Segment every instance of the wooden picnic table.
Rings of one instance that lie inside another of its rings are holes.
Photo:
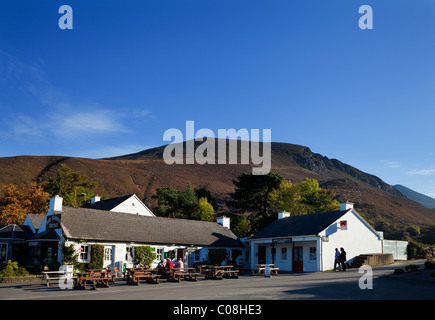
[[[258,269],[251,269],[252,275],[265,275],[265,273],[266,265],[268,265],[270,270],[271,275],[278,275],[278,272],[279,268],[275,268],[274,265],[274,264],[257,264],[256,267]]]
[[[231,265],[226,265],[224,266],[201,266],[201,271],[204,271],[205,278],[208,279],[217,279],[221,280],[224,276],[234,278],[238,277],[237,273],[240,271],[233,269],[235,268]]]
[[[141,280],[145,280],[149,283],[159,284],[159,280],[161,276],[161,275],[157,274],[158,270],[156,269],[137,268],[135,269],[130,269],[128,272],[127,279],[127,283],[130,284],[139,285],[140,281]]]
[[[109,273],[106,271],[101,271],[104,269],[91,269],[93,270],[89,270],[86,272],[81,272],[77,273],[78,279],[76,285],[77,287],[81,288],[86,289],[86,284],[88,283],[92,283],[95,289],[97,285],[99,285],[103,287],[109,287]]]
[[[183,278],[188,281],[197,281],[197,277],[200,273],[197,273],[195,268],[174,268],[170,270],[169,269],[166,273],[168,282],[169,281],[174,282],[180,282],[182,277]]]
[[[46,286],[49,287],[50,281],[57,280],[58,284],[60,282],[58,281],[64,279],[68,276],[66,271],[44,271],[43,273],[42,271],[41,284],[42,286],[45,280],[46,284]],[[77,277],[71,277],[74,283],[75,284],[77,280]]]

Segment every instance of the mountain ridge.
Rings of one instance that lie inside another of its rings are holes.
[[[85,174],[98,183],[97,193],[110,197],[115,197],[135,193],[151,208],[156,204],[152,196],[159,187],[185,188],[188,183],[193,187],[205,187],[218,199],[219,209],[225,209],[225,201],[230,200],[230,195],[234,190],[233,180],[241,173],[252,172],[253,164],[182,164],[167,165],[162,158],[165,145],[131,154],[103,159],[95,159],[59,156],[21,156],[0,158],[0,184],[21,184],[33,181],[43,182],[54,176],[61,163],[64,163],[74,170]],[[285,179],[298,183],[308,178],[318,180],[321,187],[334,190],[339,201],[351,201],[355,203],[355,208],[372,224],[383,222],[396,228],[403,228],[412,224],[418,225],[423,228],[435,226],[435,212],[408,198],[395,188],[377,177],[335,159],[330,159],[320,154],[312,152],[309,147],[274,141],[271,145],[271,171],[281,175]]]

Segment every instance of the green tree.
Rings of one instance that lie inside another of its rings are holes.
[[[241,237],[248,237],[252,235],[252,232],[251,223],[247,216],[243,215],[239,215],[232,218],[231,227],[231,229],[236,236]]]
[[[232,181],[235,186],[235,191],[231,196],[232,199],[228,202],[229,207],[236,211],[241,213],[246,212],[250,212],[255,214],[266,215],[269,213],[269,201],[268,203],[269,193],[278,188],[283,178],[277,174],[271,172],[266,175],[255,175],[251,173],[243,173],[238,176],[237,179]]]
[[[147,246],[139,246],[134,248],[134,257],[135,255],[134,261],[139,263],[148,268],[152,265],[153,261],[156,259],[156,255],[153,251],[152,253],[151,247]]]
[[[96,182],[90,180],[89,177],[71,169],[65,164],[62,163],[56,174],[56,178],[50,178],[44,188],[51,196],[58,195],[63,198],[63,204],[67,206],[79,207],[85,204],[86,200],[91,198],[95,194],[95,190],[97,186]]]
[[[156,188],[156,195],[153,195],[152,198],[157,199],[157,206],[153,208],[154,213],[159,216],[177,218],[183,218],[198,219],[199,209],[198,203],[198,199],[196,195],[194,190],[189,185],[186,189],[182,190],[178,190],[170,187]]]
[[[213,207],[208,201],[206,197],[201,197],[203,198],[200,198],[198,203],[199,209],[199,219],[202,221],[213,221],[215,212]]]

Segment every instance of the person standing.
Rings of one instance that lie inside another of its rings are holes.
[[[336,249],[335,247],[335,251],[334,266],[334,271],[339,271],[341,270],[340,261],[340,252],[337,247]]]
[[[346,253],[344,249],[344,248],[341,247],[340,250],[341,252],[339,257],[340,263],[342,267],[342,271],[346,271],[346,267],[345,263],[347,259],[346,258]]]

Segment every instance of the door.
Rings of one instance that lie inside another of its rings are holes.
[[[293,271],[298,272],[303,272],[303,247],[294,247],[293,258]]]
[[[105,246],[104,249],[104,262],[103,267],[105,267],[110,266],[108,267],[113,267],[112,263],[113,257],[113,247],[111,246]]]
[[[266,247],[264,246],[259,246],[258,249],[258,264],[265,264],[266,260]]]

